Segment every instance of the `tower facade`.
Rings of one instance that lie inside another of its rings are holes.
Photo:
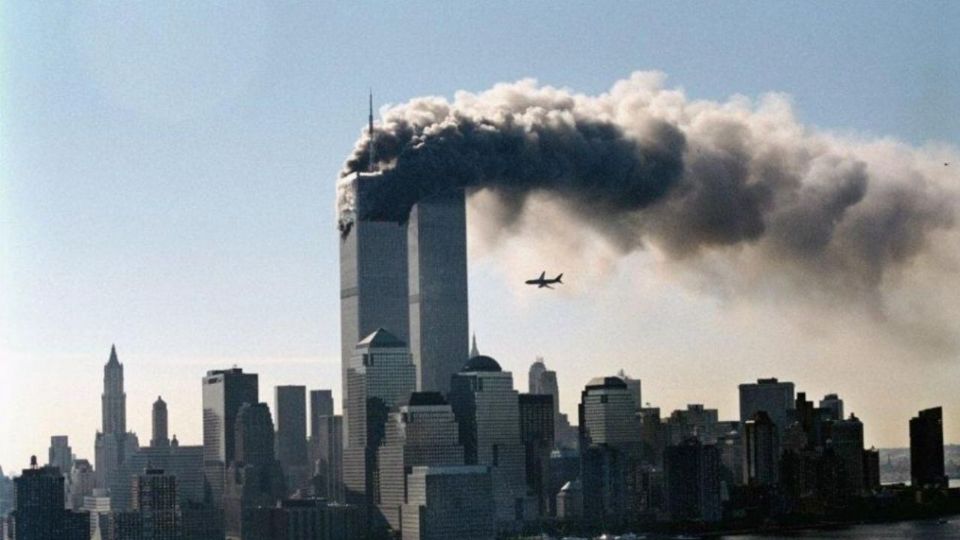
[[[124,390],[124,374],[123,365],[119,362],[115,346],[111,346],[110,358],[104,367],[103,383],[104,387],[101,398],[102,410],[102,425],[95,437],[95,474],[98,487],[109,490],[117,488],[120,469],[127,456],[135,452],[139,445],[135,435],[126,431],[126,396]]]
[[[119,363],[115,347],[112,345],[109,360],[104,367],[102,403],[102,427],[101,431],[103,434],[126,433],[126,396],[124,390],[124,382],[123,365]]]
[[[793,382],[781,382],[774,378],[758,379],[756,383],[747,383],[739,385],[740,421],[744,423],[752,418],[759,411],[765,412],[776,426],[779,438],[782,439],[784,430],[790,424],[788,411],[792,411],[795,406],[795,390]]]
[[[520,426],[519,397],[514,387],[511,373],[503,371],[494,358],[482,355],[470,359],[452,379],[449,400],[459,425],[460,442],[464,447],[466,465],[485,465],[491,468],[497,522],[505,529],[513,529],[526,520],[535,516],[536,501],[527,494],[524,447],[521,439]]]
[[[372,520],[376,492],[377,450],[383,441],[385,426],[390,411],[406,400],[416,389],[416,370],[406,344],[385,329],[378,329],[356,345],[348,373],[349,397],[344,417],[344,436],[346,443],[343,456],[343,477],[347,502],[359,506],[368,525],[375,528],[386,524]]]
[[[226,370],[209,371],[203,380],[203,445],[204,475],[211,497],[211,501],[217,508],[222,506],[225,467],[235,459],[235,430],[237,414],[244,403],[258,403],[258,375],[245,373],[239,367]]]
[[[378,176],[361,174],[355,179],[356,213],[354,224],[341,233],[340,251],[341,362],[343,409],[350,402],[347,372],[358,342],[381,327],[405,343],[409,341],[408,273],[407,254],[407,233],[403,223],[404,216],[386,216],[377,213],[376,201],[369,193],[383,179]]]
[[[415,466],[464,465],[464,451],[458,440],[458,428],[452,408],[438,392],[418,392],[412,394],[405,405],[400,406],[398,411],[391,414],[386,426],[384,443],[378,450],[379,492],[378,505],[389,526],[396,531],[400,529],[401,508],[405,502],[407,491],[408,472]]]
[[[283,468],[291,490],[297,489],[306,486],[309,475],[307,449],[306,426],[306,386],[287,385],[275,387],[276,439],[276,455]]]
[[[177,487],[177,480],[175,476],[166,473],[160,469],[148,469],[137,476],[133,484],[134,490],[134,509],[139,511],[141,518],[141,532],[143,538],[158,540],[180,540],[182,536],[182,526],[178,504]]]
[[[909,423],[910,445],[911,481],[913,486],[942,488],[948,486],[948,480],[945,475],[944,458],[942,407],[937,407],[920,411],[916,417],[912,418]]]
[[[449,392],[450,379],[468,359],[469,334],[467,280],[466,220],[464,190],[453,190],[422,199],[412,208],[407,225],[407,244],[408,254],[410,349],[417,367],[418,391]]]
[[[159,395],[157,399],[154,403],[152,410],[152,437],[150,446],[156,448],[169,446],[170,442],[168,435],[168,416],[167,405]]]

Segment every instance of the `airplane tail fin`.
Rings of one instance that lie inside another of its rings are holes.
[[[562,273],[558,275],[556,279],[557,283],[563,283],[561,279],[563,275]]]

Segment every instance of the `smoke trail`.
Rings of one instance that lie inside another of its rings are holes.
[[[501,222],[484,221],[504,235],[523,212],[530,195],[545,194],[560,200],[569,217],[597,231],[624,253],[652,245],[677,261],[695,261],[708,254],[750,250],[752,262],[773,271],[785,271],[817,287],[868,296],[879,288],[887,276],[907,266],[928,249],[935,233],[954,230],[956,193],[942,179],[946,173],[934,173],[919,150],[887,141],[850,141],[806,128],[794,119],[786,98],[771,94],[757,106],[740,97],[724,103],[688,100],[680,90],[664,89],[662,74],[638,72],[600,96],[586,96],[524,80],[476,94],[459,92],[452,102],[433,97],[416,99],[388,110],[376,132],[375,151],[378,182],[369,200],[377,201],[359,218],[402,219],[419,198],[454,186],[489,191],[499,200]],[[343,167],[338,188],[338,207],[342,226],[356,219],[354,177],[367,165],[368,140],[363,136]]]

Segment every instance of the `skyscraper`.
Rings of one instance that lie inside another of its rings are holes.
[[[379,214],[373,187],[384,180],[380,176],[359,174],[354,181],[356,211],[353,224],[341,233],[340,250],[340,279],[342,400],[344,411],[350,400],[347,373],[358,342],[382,327],[405,343],[409,342],[409,310],[407,243],[407,231],[403,224],[405,216]]]
[[[342,473],[343,433],[343,416],[334,414],[333,393],[329,390],[310,390],[310,438],[309,451],[313,477],[313,491],[315,496],[334,501],[344,502]]]
[[[780,440],[776,425],[771,419],[767,412],[761,410],[754,413],[753,417],[744,423],[743,435],[744,439],[743,450],[744,467],[743,465],[744,483],[750,485],[771,485],[777,482],[779,475]]]
[[[258,375],[245,373],[239,367],[226,370],[209,371],[203,380],[203,433],[204,473],[211,497],[211,503],[220,508],[222,503],[225,467],[234,460],[236,415],[244,403],[258,403]]]
[[[319,429],[318,422],[320,417],[329,416],[334,416],[334,406],[333,402],[332,391],[327,389],[310,390],[310,417],[309,421],[310,427],[310,438],[316,438],[319,434]]]
[[[513,528],[535,515],[535,500],[527,496],[524,451],[520,434],[519,402],[518,393],[513,387],[512,373],[503,371],[497,361],[487,356],[479,356],[470,359],[452,379],[449,400],[459,424],[460,442],[465,448],[465,460],[468,465],[486,465],[491,468],[497,521],[503,529]]]
[[[417,392],[410,395],[405,405],[400,406],[397,412],[391,413],[385,429],[385,440],[378,450],[379,492],[377,504],[390,527],[396,531],[400,529],[401,508],[404,503],[407,492],[407,475],[413,466],[464,465],[464,448],[458,441],[459,433],[453,410],[441,394],[434,392]]]
[[[920,488],[945,488],[949,484],[945,475],[944,456],[942,408],[937,407],[919,411],[918,415],[909,421],[910,445],[911,480],[913,486]]]
[[[65,475],[69,475],[72,469],[73,459],[72,450],[69,444],[68,436],[52,436],[50,446],[48,452],[48,465],[56,467]]]
[[[408,491],[407,500],[402,509],[403,521],[402,540],[492,540],[496,537],[495,512],[489,467],[480,466],[441,466],[437,467],[415,466],[408,476]]]
[[[124,389],[123,365],[119,363],[115,347],[113,344],[108,362],[104,368],[104,391],[102,395],[102,434],[126,433],[126,397]]]
[[[173,475],[165,474],[162,469],[147,469],[137,476],[134,485],[134,509],[140,512],[143,540],[180,540],[182,535],[182,527],[176,491],[177,487],[176,479]]]
[[[528,492],[534,494],[537,499],[537,509],[540,516],[546,517],[549,513],[551,499],[556,493],[550,493],[548,489],[550,482],[550,457],[554,444],[554,411],[553,396],[542,394],[519,394],[520,427],[521,439],[524,445],[526,478]]]
[[[275,506],[276,502],[284,497],[286,491],[282,469],[274,454],[275,445],[274,426],[268,405],[264,403],[244,403],[236,413],[234,458],[228,467],[224,489],[223,504],[227,538],[244,538],[243,523],[244,512],[250,508]]]
[[[553,398],[554,439],[557,446],[570,448],[576,446],[577,432],[570,425],[567,415],[560,412],[559,404],[560,400],[557,375],[555,371],[547,369],[542,357],[538,357],[528,370],[528,388],[530,394],[549,395]]]
[[[407,245],[408,253],[410,350],[417,368],[418,391],[449,392],[450,379],[467,360],[469,339],[467,279],[465,199],[463,190],[453,190],[422,199],[412,208],[407,225]]]
[[[385,426],[390,411],[408,398],[416,388],[416,369],[405,343],[385,329],[378,329],[356,345],[347,376],[349,399],[345,412],[344,425],[346,444],[343,457],[343,473],[347,502],[359,506],[368,525],[377,528],[386,524],[371,521],[376,490],[377,450],[383,440]]]
[[[292,490],[306,487],[309,474],[307,454],[306,421],[306,386],[276,386],[275,391],[276,437],[276,454],[288,480],[288,487]]]
[[[765,411],[770,419],[777,427],[778,437],[782,439],[784,430],[790,423],[789,411],[793,410],[795,405],[794,386],[793,382],[781,382],[774,378],[758,379],[756,383],[746,383],[739,385],[740,415],[740,422],[743,423],[749,420],[759,411]]]
[[[126,396],[124,390],[124,376],[123,365],[119,362],[115,347],[112,345],[108,363],[104,366],[102,404],[102,426],[95,438],[95,469],[98,486],[108,490],[117,488],[118,475],[120,468],[128,455],[134,452],[139,446],[135,435],[126,431]]]
[[[721,512],[720,476],[719,472],[720,460],[718,449],[713,445],[705,445],[697,438],[691,438],[678,445],[670,446],[665,451],[665,462],[666,491],[668,496],[668,508],[671,518],[676,521],[694,520],[708,522],[720,521]]]
[[[64,477],[58,468],[49,466],[38,467],[35,455],[31,460],[31,468],[23,470],[20,477],[14,478],[16,507],[13,514],[15,526],[13,538],[27,540],[88,540],[90,532],[87,514],[65,510]]]
[[[819,403],[819,408],[828,410],[832,419],[835,420],[842,420],[844,417],[844,404],[843,400],[839,398],[837,394],[833,393],[825,395],[823,399]]]
[[[84,498],[93,492],[96,484],[93,467],[87,459],[78,459],[74,461],[70,474],[67,505],[74,510],[81,510],[83,506]]]
[[[111,503],[114,510],[132,510],[136,497],[132,488],[139,476],[147,469],[162,469],[167,475],[175,477],[177,485],[176,491],[179,502],[183,505],[191,504],[196,505],[205,502],[204,447],[196,445],[181,446],[175,436],[168,446],[157,446],[143,447],[128,456],[120,471],[118,486],[111,494]]]
[[[863,425],[855,415],[851,414],[848,419],[833,421],[830,430],[830,435],[836,454],[843,462],[843,473],[842,484],[845,494],[860,495],[864,488],[864,467],[863,462],[864,442]]]
[[[613,523],[623,519],[628,511],[638,506],[639,492],[637,482],[643,447],[634,394],[624,381],[617,376],[593,378],[582,391],[579,409],[579,435],[580,441],[584,516],[594,522]]]
[[[170,442],[168,435],[168,416],[167,405],[159,395],[152,408],[152,437],[150,446],[155,448],[160,447],[165,447],[169,446]]]

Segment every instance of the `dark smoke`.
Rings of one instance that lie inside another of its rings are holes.
[[[452,104],[440,98],[420,98],[388,110],[375,135],[375,167],[379,180],[369,198],[377,202],[356,216],[353,179],[369,165],[368,140],[364,135],[342,169],[338,198],[341,225],[358,218],[404,220],[412,205],[423,197],[451,188],[492,191],[508,212],[500,212],[508,221],[522,215],[528,196],[545,193],[561,201],[571,217],[601,233],[625,253],[652,244],[678,261],[696,260],[698,254],[749,247],[774,270],[791,272],[814,284],[866,294],[879,288],[889,273],[907,265],[928,249],[932,233],[954,227],[955,198],[917,168],[901,166],[896,177],[870,163],[873,157],[853,144],[813,132],[798,124],[780,99],[757,108],[735,100],[729,103],[689,102],[680,92],[662,89],[658,76],[639,73],[598,97],[583,96],[526,81],[497,87],[479,95],[460,93]],[[901,150],[912,160],[912,149]]]

